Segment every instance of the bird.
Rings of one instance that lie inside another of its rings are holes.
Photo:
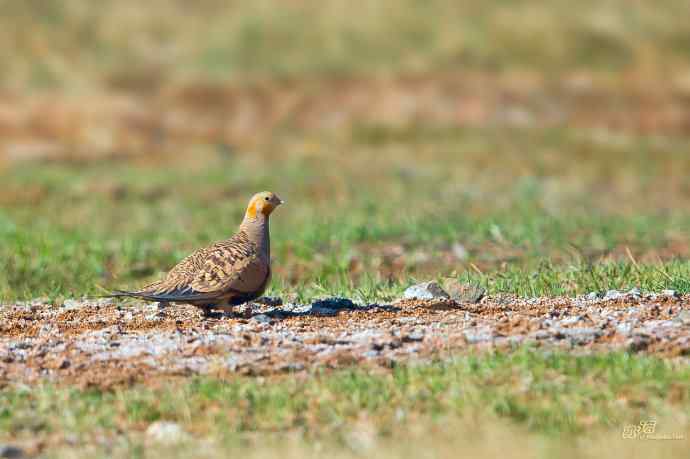
[[[131,297],[160,302],[164,305],[171,303],[191,304],[201,309],[206,315],[212,310],[232,311],[234,307],[251,301],[261,296],[268,286],[271,276],[269,217],[276,208],[285,202],[274,193],[267,190],[254,195],[250,200],[238,230],[232,237],[199,249],[189,255],[172,268],[163,278],[134,291],[116,290],[106,297]]]

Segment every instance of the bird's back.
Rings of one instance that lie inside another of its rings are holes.
[[[153,293],[169,293],[177,291],[193,290],[197,292],[213,292],[232,282],[234,278],[241,277],[243,270],[257,262],[258,256],[256,244],[250,241],[246,233],[242,229],[230,238],[197,250],[182,260],[168,272],[164,279],[149,285],[141,290]]]

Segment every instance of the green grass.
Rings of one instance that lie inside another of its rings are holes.
[[[210,148],[191,165],[187,160],[161,160],[149,166],[120,161],[68,164],[18,164],[1,174],[4,207],[0,212],[0,259],[7,268],[0,272],[0,295],[6,299],[89,295],[99,292],[99,287],[131,287],[155,278],[196,247],[230,236],[237,226],[249,195],[263,189],[272,189],[289,201],[271,219],[275,272],[271,294],[296,294],[304,299],[331,294],[355,296],[363,301],[390,300],[414,280],[454,275],[485,285],[491,293],[506,292],[525,296],[573,294],[617,288],[690,291],[687,235],[690,160],[680,151],[688,146],[682,139],[656,144],[631,136],[629,149],[593,142],[570,129],[512,130],[509,143],[495,130],[387,130],[358,127],[348,139],[323,133],[317,139],[315,156],[306,157],[292,136],[279,137],[255,154],[227,156]],[[460,242],[469,252],[466,259],[453,258],[452,246]]]
[[[125,457],[145,446],[143,432],[149,424],[160,419],[179,423],[190,435],[195,445],[211,444],[227,452],[251,448],[253,434],[288,437],[295,434],[304,449],[307,442],[320,441],[335,449],[352,449],[351,431],[360,423],[376,443],[396,442],[421,429],[443,437],[444,426],[457,426],[465,436],[468,419],[474,419],[474,429],[504,429],[513,426],[534,443],[564,441],[584,432],[608,432],[614,445],[624,425],[636,424],[643,420],[658,420],[659,433],[684,433],[690,409],[690,372],[686,366],[655,358],[616,353],[604,355],[576,356],[559,352],[547,353],[524,350],[507,354],[494,353],[462,356],[445,362],[394,368],[390,371],[357,369],[295,377],[268,378],[240,377],[224,380],[204,378],[158,384],[153,387],[136,386],[112,391],[58,387],[46,384],[32,389],[7,387],[0,392],[0,441],[6,435],[17,439],[42,438],[61,447],[48,449],[48,456],[93,443],[98,436],[103,452],[114,446]],[[472,443],[471,437],[451,439],[452,444]],[[72,446],[66,447],[66,436]]]
[[[663,73],[686,62],[690,29],[683,17],[687,6],[683,0],[665,0],[656,3],[582,0],[576,7],[566,0],[552,0],[543,2],[515,1],[388,0],[361,6],[353,15],[350,3],[342,0],[302,0],[288,4],[274,0],[264,0],[250,3],[203,0],[192,8],[180,3],[156,0],[141,4],[132,0],[99,2],[98,7],[87,2],[48,1],[10,2],[5,6],[0,40],[15,44],[0,52],[4,67],[0,81],[14,86],[79,88],[100,85],[148,90],[160,81],[174,81],[192,78],[247,80],[252,79],[435,72],[450,69],[505,71],[530,69],[555,74],[589,68],[604,72],[641,68]]]
[[[506,292],[527,296],[569,294],[617,288],[689,290],[690,145],[674,113],[685,113],[688,29],[681,0],[650,4],[620,0],[605,2],[519,2],[391,1],[352,10],[350,4],[339,0],[284,2],[269,0],[231,6],[207,0],[190,9],[182,3],[155,0],[142,5],[131,2],[10,2],[0,20],[0,40],[15,44],[0,52],[2,88],[28,98],[10,99],[0,124],[0,149],[7,148],[0,161],[0,299],[91,295],[105,288],[137,286],[159,275],[192,250],[234,232],[248,196],[261,189],[273,189],[290,202],[273,217],[274,294],[296,293],[303,299],[330,294],[352,295],[365,301],[390,300],[417,279],[456,275],[484,285],[493,293]],[[381,98],[372,119],[346,103],[345,120],[332,129],[300,117],[340,115],[338,106],[359,93],[348,86],[350,78],[372,98],[392,84],[390,98]],[[397,116],[410,96],[447,87],[461,95],[457,109],[490,113],[474,122],[455,121],[437,97],[413,98],[421,112]],[[235,125],[246,111],[235,109],[245,95],[270,118],[289,104],[293,92],[305,97],[280,124]],[[65,149],[55,162],[8,160],[33,141]],[[522,128],[507,128],[511,107],[535,117]],[[22,109],[39,93],[44,104],[24,122]],[[451,248],[459,242],[469,251],[466,259],[453,259]],[[197,138],[185,125],[196,119],[208,137]],[[190,120],[179,126],[163,121],[179,111]],[[98,108],[78,117],[74,105]],[[129,96],[119,105],[105,96]],[[145,108],[158,106],[149,120]],[[602,110],[582,110],[597,102]],[[564,124],[557,113],[572,114]],[[231,133],[222,134],[226,117]]]

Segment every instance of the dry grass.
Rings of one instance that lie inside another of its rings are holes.
[[[361,419],[345,437],[343,444],[334,445],[327,441],[312,441],[302,438],[299,434],[287,435],[263,435],[253,438],[248,438],[239,444],[230,446],[211,441],[191,441],[173,446],[165,446],[149,443],[139,449],[133,457],[156,457],[185,458],[192,454],[200,458],[213,458],[233,455],[256,459],[271,458],[279,455],[287,459],[331,457],[341,459],[368,457],[387,458],[438,458],[475,457],[509,459],[560,457],[569,459],[582,458],[598,458],[608,456],[647,459],[660,457],[678,459],[685,457],[689,443],[687,439],[672,441],[623,439],[619,429],[575,438],[544,438],[536,436],[525,429],[513,427],[499,420],[485,420],[472,416],[464,419],[434,423],[432,428],[419,428],[393,434],[391,438],[378,439],[371,435],[366,419]],[[60,448],[45,456],[52,458],[86,458],[99,457],[105,453],[99,448],[90,447],[82,450]],[[132,457],[132,451],[122,447],[116,447],[107,451],[107,457]],[[669,429],[668,434],[677,433],[681,430]],[[665,426],[664,422],[659,422],[658,426]]]
[[[452,68],[493,69],[537,69],[545,73],[591,68],[605,72],[631,68],[661,76],[677,69],[688,71],[685,50],[689,28],[683,17],[686,5],[680,0],[666,0],[652,4],[619,0],[605,2],[581,1],[576,9],[565,0],[553,0],[536,5],[528,0],[508,3],[497,1],[458,2],[443,0],[425,2],[389,0],[359,7],[353,15],[350,3],[340,0],[297,0],[289,1],[263,0],[251,3],[204,0],[190,5],[164,0],[153,0],[142,4],[131,0],[98,2],[48,0],[44,1],[5,2],[1,40],[15,45],[5,48],[1,56],[5,65],[2,78],[4,85],[17,87],[66,85],[71,88],[101,86],[147,89],[162,82],[209,78],[240,80],[311,75],[404,73]]]
[[[507,457],[598,457],[604,450],[626,454],[635,451],[653,457],[679,456],[688,444],[688,370],[685,364],[655,358],[620,354],[581,356],[556,352],[548,354],[524,350],[512,353],[489,353],[463,356],[429,365],[401,365],[389,370],[369,371],[365,368],[264,378],[235,376],[225,379],[200,378],[150,381],[148,386],[123,387],[112,391],[84,390],[43,385],[30,388],[10,386],[0,391],[0,399],[7,408],[0,420],[0,442],[8,440],[49,457],[156,457],[175,451],[181,458],[194,451],[203,458],[244,454],[260,457],[280,451],[288,455],[334,454],[343,457],[378,455],[397,457],[454,457],[458,452]],[[175,422],[184,432],[181,444],[158,445],[146,432],[155,421]],[[624,427],[656,420],[655,434],[685,436],[683,440],[624,439]]]

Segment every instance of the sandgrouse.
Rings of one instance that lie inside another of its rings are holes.
[[[265,291],[271,277],[270,256],[269,217],[273,210],[284,202],[272,192],[261,192],[251,198],[238,231],[230,238],[200,249],[185,258],[169,271],[163,279],[148,285],[137,291],[114,291],[112,297],[133,297],[166,303],[171,302],[192,304],[207,312],[213,309],[231,310],[233,306],[239,305],[256,299]]]

